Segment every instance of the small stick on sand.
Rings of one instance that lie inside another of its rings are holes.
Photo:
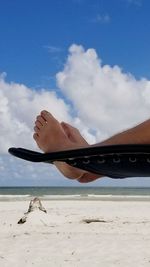
[[[37,210],[47,213],[46,209],[43,207],[41,202],[39,198],[35,197],[34,199],[30,201],[29,207],[27,212],[23,214],[25,214],[26,215],[22,217],[18,222],[18,224],[22,224],[25,223],[29,214],[30,213],[36,210]]]

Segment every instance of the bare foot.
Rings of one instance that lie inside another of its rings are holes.
[[[40,115],[37,117],[34,128],[35,132],[33,136],[37,144],[42,151],[47,152],[51,152],[65,150],[74,149],[84,147],[88,147],[89,145],[84,138],[83,138],[78,130],[70,125],[64,122],[60,123],[48,112],[46,111],[42,111]],[[89,173],[80,169],[72,167],[69,165],[63,162],[54,162],[55,166],[61,171],[61,173],[67,177],[72,179],[76,179],[81,182],[87,182],[92,181],[98,178],[99,178],[99,176],[94,174]]]
[[[87,146],[88,144],[83,137],[79,138],[80,137],[79,132],[78,130],[74,128],[74,132],[71,136],[69,129],[69,125],[65,123],[60,124],[50,113],[46,111],[42,111],[40,115],[36,118],[34,130],[35,132],[33,136],[39,148],[44,152],[51,152],[65,150],[77,148]],[[63,162],[56,162],[58,161],[54,162],[55,165],[63,175],[69,178],[73,179],[77,179],[81,177],[85,172],[83,170],[72,167],[69,165]],[[78,142],[76,141],[75,140],[75,135],[77,135]]]
[[[81,147],[85,147],[89,146],[85,139],[83,138],[77,129],[68,124],[63,122],[59,123],[50,113],[46,111],[42,111],[35,122],[34,133],[33,137],[37,143],[40,149],[46,153],[47,152],[59,151],[64,150],[73,149]]]
[[[35,122],[35,126],[34,128],[35,132],[33,136],[33,137],[37,143],[37,144],[41,150],[45,152],[45,153],[48,152],[58,151],[67,149],[71,145],[68,138],[63,129],[61,125],[50,113],[46,111],[42,111],[41,113],[42,114],[38,116],[36,121]]]

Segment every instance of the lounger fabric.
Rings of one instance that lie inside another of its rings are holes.
[[[61,161],[65,162],[74,167],[86,170],[87,171],[117,179],[120,178],[120,179],[130,177],[150,177],[150,145],[117,145],[93,147],[83,148],[79,149],[62,151],[49,153],[41,153],[34,151],[29,150],[22,148],[10,148],[9,153],[17,157],[28,161],[37,162],[52,163],[55,161]]]

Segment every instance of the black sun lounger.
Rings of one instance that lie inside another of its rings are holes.
[[[102,146],[85,148],[48,153],[41,153],[29,150],[22,148],[9,148],[9,153],[16,157],[29,161],[34,162],[39,162],[52,163],[55,161],[60,161],[65,162],[72,166],[91,172],[113,178],[141,177],[150,177],[150,145],[134,145],[118,145]]]

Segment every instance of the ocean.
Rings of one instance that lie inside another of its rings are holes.
[[[83,186],[85,187],[0,187],[0,201],[19,201],[30,200],[34,197],[38,197],[42,200],[98,200],[104,200],[121,201],[119,200],[126,201],[130,200],[146,201],[150,201],[150,188],[142,187],[144,188],[122,187],[87,187]]]

